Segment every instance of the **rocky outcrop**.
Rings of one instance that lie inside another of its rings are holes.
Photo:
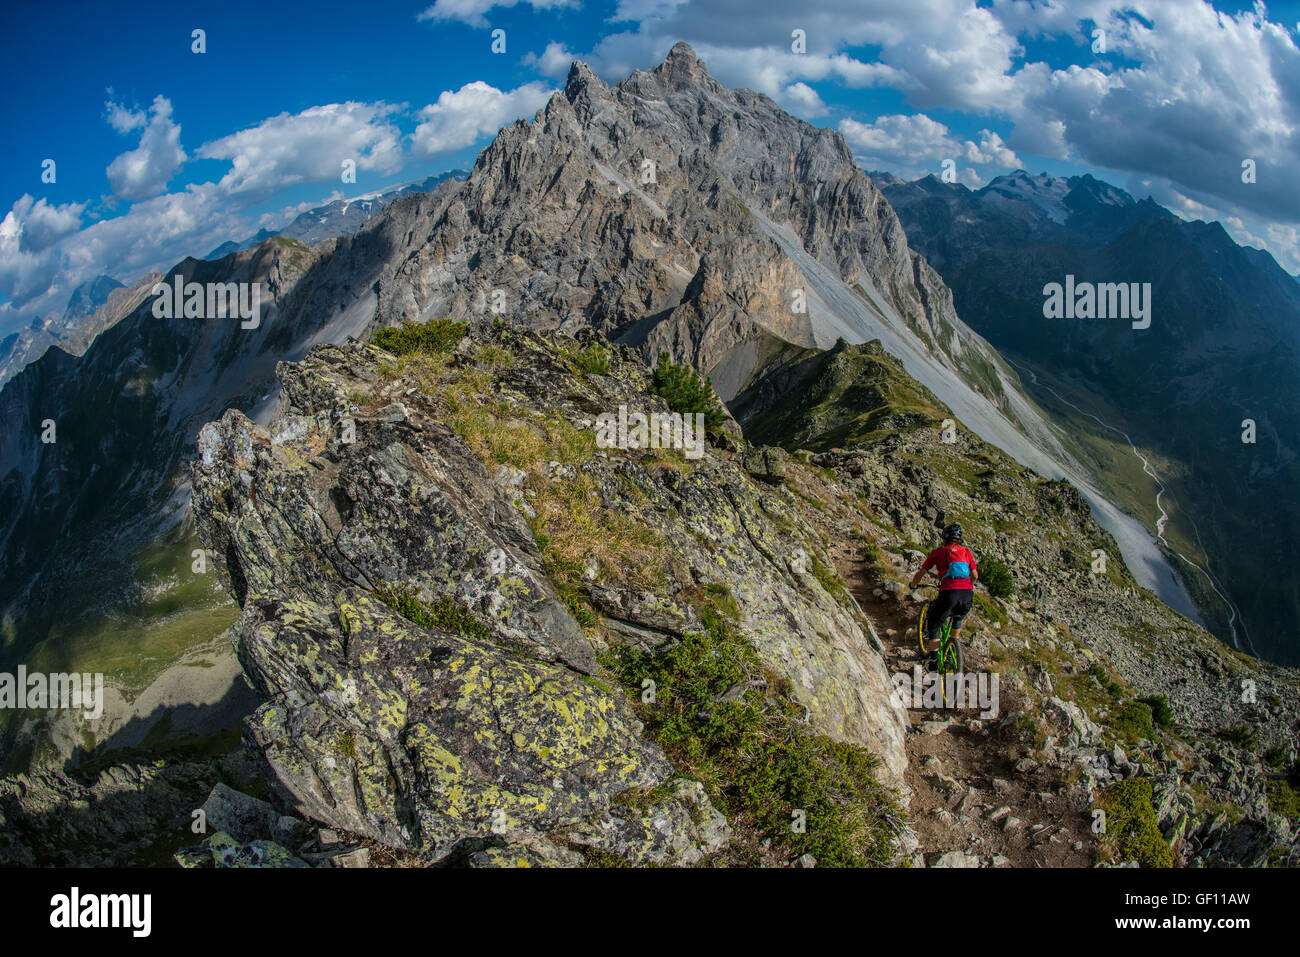
[[[799,529],[792,496],[711,448],[696,462],[661,450],[601,451],[594,446],[593,419],[602,410],[664,408],[649,392],[649,369],[628,350],[612,349],[609,374],[584,374],[572,361],[585,343],[499,331],[490,342],[462,341],[446,364],[399,363],[372,346],[318,347],[303,363],[281,365],[287,411],[265,430],[233,411],[203,429],[192,477],[199,534],[218,557],[242,610],[233,631],[240,662],[265,701],[248,723],[247,738],[269,763],[276,790],[298,814],[430,861],[564,863],[577,851],[642,863],[695,864],[726,845],[727,825],[698,785],[679,781],[660,748],[643,738],[624,697],[598,678],[597,651],[612,642],[653,648],[701,626],[685,595],[706,585],[733,595],[741,629],[767,666],[787,680],[813,728],[876,752],[887,781],[902,780],[902,725],[878,654],[856,611],[793,556],[819,550]],[[571,581],[561,577],[527,514],[547,516],[581,489],[591,490],[591,506],[622,516]],[[568,590],[576,582],[608,625],[579,626]],[[391,608],[397,589],[443,617],[419,623]],[[622,535],[638,545],[624,560],[644,565],[640,579],[614,558]],[[624,792],[654,790],[658,798],[638,811],[617,802]],[[543,448],[538,434],[562,439],[555,448]],[[525,458],[495,450],[531,449]]]

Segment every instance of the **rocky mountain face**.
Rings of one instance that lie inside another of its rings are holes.
[[[261,291],[261,314],[255,328],[238,319],[157,318],[151,297],[100,335],[80,359],[54,348],[14,377],[0,394],[4,415],[0,431],[0,563],[4,570],[0,596],[4,611],[0,663],[9,671],[49,639],[61,648],[45,646],[47,655],[66,665],[79,664],[69,641],[84,619],[114,615],[123,588],[121,566],[135,564],[134,555],[186,527],[187,487],[181,465],[193,452],[198,427],[232,405],[253,412],[274,399],[274,363],[305,350],[318,335],[332,336],[362,329],[371,312],[349,313],[349,286],[339,285],[322,263],[324,253],[340,251],[328,243],[316,251],[284,240],[276,240],[216,264],[187,259],[169,274],[166,281],[258,283]],[[190,636],[195,645],[211,641],[215,633]]]
[[[661,352],[708,375],[728,402],[796,350],[877,339],[971,428],[1037,470],[1078,483],[1145,582],[1182,610],[1196,613],[1181,582],[1139,523],[1108,503],[1022,391],[1017,375],[984,340],[957,317],[948,287],[912,249],[887,201],[854,162],[842,135],[795,120],[762,95],[721,87],[684,43],[659,66],[608,87],[582,63],[575,63],[564,89],[530,122],[506,127],[481,154],[468,180],[435,203],[395,204],[387,211],[412,223],[406,249],[378,286],[377,324],[448,317],[484,327],[499,313],[532,329],[594,329],[653,358]]]
[[[1300,513],[1291,493],[1298,479],[1295,364],[1300,353],[1300,286],[1267,253],[1236,245],[1218,223],[1184,222],[1149,199],[1140,201],[1091,177],[1034,177],[1021,171],[995,180],[977,192],[930,177],[909,184],[881,174],[876,178],[914,244],[946,279],[962,317],[1043,384],[1029,391],[1073,433],[1108,446],[1121,446],[1117,458],[1136,463],[1118,429],[1157,458],[1169,523],[1160,525],[1170,548],[1209,570],[1213,580],[1178,557],[1174,559],[1216,634],[1246,650],[1292,664],[1300,660],[1293,622],[1300,607],[1300,581],[1277,571],[1289,565],[1285,544],[1300,530]],[[1044,285],[1064,283],[1068,273],[1081,282],[1151,282],[1151,328],[1137,331],[1124,319],[1044,319]],[[1110,496],[1156,525],[1160,518],[1150,481],[1122,476],[1111,456],[1095,449],[1077,453]],[[1255,442],[1243,442],[1247,419],[1255,422]]]
[[[104,333],[79,361],[54,350],[22,371],[0,394],[6,424],[0,427],[0,608],[0,664],[19,662],[35,650],[49,660],[86,662],[126,620],[139,632],[189,633],[196,648],[226,624],[203,581],[181,561],[194,547],[183,463],[195,454],[198,427],[231,406],[264,421],[277,394],[271,369],[277,360],[298,358],[315,342],[340,342],[373,326],[444,312],[486,328],[499,305],[519,327],[595,329],[702,369],[728,397],[791,349],[880,336],[968,422],[1049,473],[1065,455],[1028,403],[1004,386],[1015,379],[989,348],[956,319],[943,283],[908,249],[896,219],[869,179],[854,166],[843,138],[792,119],[758,94],[721,88],[684,44],[657,69],[608,88],[581,64],[532,125],[521,122],[503,130],[462,184],[453,176],[427,192],[396,197],[357,231],[310,247],[279,236],[215,262],[185,261],[167,276],[202,283],[261,282],[265,314],[253,330],[231,320],[154,319],[149,298]],[[0,732],[6,761],[28,762],[28,751]],[[159,653],[175,659],[187,649],[178,634]],[[178,618],[177,605],[202,612],[202,622]],[[48,421],[56,424],[58,442],[42,442]],[[161,564],[174,570],[148,578],[144,570]]]
[[[905,766],[902,713],[892,705],[877,645],[850,601],[827,590],[795,557],[819,545],[800,533],[790,501],[747,473],[738,456],[710,450],[696,463],[668,450],[633,455],[597,450],[591,422],[602,409],[667,410],[648,393],[649,370],[633,354],[614,351],[607,374],[585,375],[572,365],[577,344],[509,333],[482,345],[465,338],[444,368],[413,362],[391,374],[378,350],[320,348],[298,366],[282,366],[288,414],[263,431],[233,412],[203,431],[193,481],[200,535],[222,560],[244,610],[233,631],[245,672],[268,701],[250,720],[250,733],[295,807],[314,819],[438,861],[495,840],[501,853],[538,853],[545,843],[686,864],[721,849],[725,827],[696,784],[675,784],[674,771],[619,692],[599,680],[598,654],[616,644],[655,650],[702,626],[696,604],[704,593],[727,594],[739,627],[767,669],[789,686],[810,728],[869,749],[880,757],[882,780],[900,784]],[[391,586],[410,589],[427,606],[448,602],[480,625],[460,630],[421,628],[382,601]],[[664,793],[641,817],[609,818],[610,800],[632,787]],[[624,847],[633,836],[667,842],[664,847]],[[352,422],[353,443],[339,440],[343,422]],[[592,609],[605,624],[582,628]],[[673,826],[654,838],[659,817]]]
[[[859,311],[909,332],[953,364],[993,360],[957,319],[945,288],[921,258],[912,253],[889,205],[854,163],[843,137],[792,118],[761,94],[721,87],[685,43],[676,46],[662,65],[609,88],[582,63],[575,63],[566,85],[531,124],[521,121],[505,129],[481,155],[468,182],[436,217],[427,217],[413,252],[380,290],[379,323],[444,316],[482,322],[503,311],[519,324],[567,329],[585,326],[640,347],[649,358],[662,351],[712,376],[725,399],[749,382],[769,352],[784,342],[826,348],[842,335],[858,341],[869,331]],[[853,302],[847,308],[804,272],[826,271]],[[998,387],[994,376],[985,389],[996,400]]]

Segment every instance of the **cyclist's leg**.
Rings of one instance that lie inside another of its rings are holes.
[[[931,601],[926,617],[926,650],[932,654],[938,650],[940,643],[939,633],[943,624],[951,614],[952,590],[938,592],[937,596]]]
[[[953,596],[951,600],[951,608],[949,615],[952,621],[952,628],[951,635],[953,640],[957,640],[960,636],[962,624],[972,608],[973,600],[973,589],[955,589],[948,592]]]

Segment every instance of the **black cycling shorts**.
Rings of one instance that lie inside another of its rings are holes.
[[[931,603],[926,614],[926,638],[931,641],[937,638],[939,629],[945,619],[952,618],[952,629],[958,629],[972,608],[973,596],[973,589],[942,589]]]

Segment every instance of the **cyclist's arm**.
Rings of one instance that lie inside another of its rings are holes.
[[[934,562],[934,553],[931,553],[914,575],[908,586],[914,589],[919,586],[924,577],[927,570],[930,570]]]

